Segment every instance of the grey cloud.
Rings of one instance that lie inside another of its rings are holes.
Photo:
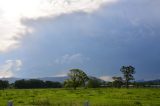
[[[72,64],[77,63],[75,64],[79,63],[77,64],[83,64],[84,61],[88,61],[89,59],[90,58],[86,57],[79,53],[77,53],[72,55],[66,54],[60,58],[56,59],[55,62],[57,64]]]

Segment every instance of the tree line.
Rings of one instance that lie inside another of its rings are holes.
[[[131,86],[138,87],[145,87],[145,85],[157,84],[160,85],[160,82],[136,82],[131,80],[134,80],[135,68],[132,66],[123,66],[120,68],[120,72],[122,72],[123,76],[124,77],[118,76],[116,76],[112,77],[113,81],[111,82],[107,82],[102,80],[95,77],[91,77],[86,74],[83,70],[79,69],[71,69],[68,74],[68,79],[66,79],[63,83],[57,82],[48,81],[44,81],[36,79],[31,79],[27,80],[23,79],[22,80],[18,80],[11,84],[7,81],[0,80],[0,89],[11,88],[25,89],[36,88],[63,88],[61,87],[69,88],[73,88],[75,91],[77,87],[91,88],[106,87],[114,87],[118,88],[125,87],[127,88]]]
[[[19,89],[25,89],[40,88],[71,88],[73,87],[71,83],[70,84],[66,81],[70,81],[68,79],[62,83],[59,82],[45,81],[40,80],[36,79],[32,79],[28,80],[22,79],[23,80],[18,80],[13,83],[9,84],[9,82],[4,80],[0,80],[0,89],[14,88]],[[85,88],[95,88],[102,87],[100,86],[106,82],[104,81],[103,81],[95,77],[90,77],[87,83],[88,84],[85,84]],[[84,85],[78,85],[81,84],[77,82],[74,86],[74,90],[75,89],[78,87],[83,87]]]
[[[100,81],[97,79],[92,79],[88,77],[86,73],[79,69],[73,69],[71,70],[70,70],[69,74],[68,72],[69,79],[67,79],[64,83],[65,87],[73,87],[73,89],[76,89],[78,87],[101,87],[103,84],[104,86],[107,85],[105,82],[101,81]],[[119,88],[123,86],[121,85],[125,85],[126,88],[128,88],[131,80],[134,80],[134,78],[133,74],[135,74],[135,68],[132,66],[122,66],[120,70],[122,72],[123,76],[123,78],[121,77],[113,77],[113,79],[114,81],[110,83],[107,83],[111,85],[110,86],[114,87],[118,87]]]
[[[11,84],[10,85],[8,81],[6,81],[0,80],[0,89],[13,88],[21,89],[25,89],[40,88],[61,88],[62,86],[63,85],[59,82],[45,81],[40,80],[36,79],[31,79],[27,80],[23,79],[22,80],[18,80]]]

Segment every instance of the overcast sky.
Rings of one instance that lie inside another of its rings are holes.
[[[85,71],[89,75],[95,76],[110,81],[112,76],[122,76],[120,70],[121,66],[125,65],[126,66],[131,65],[135,67],[136,71],[135,78],[138,80],[143,79],[147,80],[160,78],[160,12],[159,14],[160,6],[160,0],[11,0],[0,0],[0,73],[0,77],[35,77],[65,76],[69,69],[75,68],[79,68]]]

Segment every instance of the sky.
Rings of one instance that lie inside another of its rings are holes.
[[[9,77],[29,78],[46,77],[63,76],[67,75],[68,71],[73,68],[79,68],[86,72],[88,75],[95,76],[108,81],[112,80],[112,76],[122,76],[120,70],[121,66],[126,66],[131,65],[135,68],[136,74],[134,75],[137,81],[143,79],[145,80],[156,79],[160,78],[160,15],[159,10],[160,0],[11,0],[0,0],[0,73],[0,78]]]

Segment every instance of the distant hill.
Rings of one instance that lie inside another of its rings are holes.
[[[37,78],[44,81],[48,81],[59,82],[64,82],[67,78],[68,80],[68,76],[63,76],[65,77],[49,77]]]
[[[154,80],[142,81],[143,80],[139,81],[135,81],[138,83],[142,85],[160,85],[160,79],[156,79]]]
[[[8,83],[13,83],[17,80],[23,79],[21,78],[9,77],[11,78],[0,78],[0,80],[6,80],[10,82]]]
[[[147,83],[156,84],[160,84],[160,79],[156,79],[154,80],[144,81]]]
[[[100,82],[107,82],[99,78],[93,76],[89,76],[90,79],[99,81]]]
[[[152,80],[150,81],[156,82],[160,82],[160,79],[155,79],[157,80]]]
[[[144,80],[138,80],[135,82],[160,82],[160,79],[150,80],[146,80],[142,79]]]
[[[143,79],[139,80],[136,80],[136,82],[145,82],[145,80]]]
[[[45,81],[49,81],[58,82],[62,82],[68,78],[69,77],[65,76],[63,77],[49,77],[35,78],[17,78],[13,77],[9,78],[0,78],[0,80],[6,80],[10,82],[8,83],[13,83],[17,80],[26,79],[26,80],[31,79],[37,79]]]

